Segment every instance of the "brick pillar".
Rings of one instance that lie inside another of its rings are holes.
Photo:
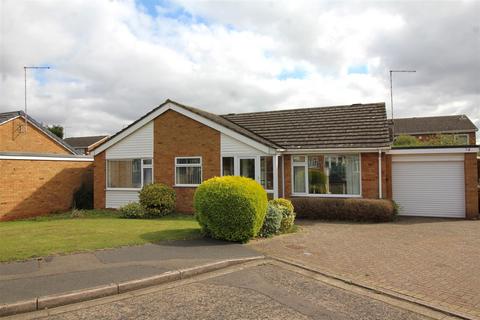
[[[106,207],[105,199],[106,193],[106,171],[105,152],[102,152],[94,157],[94,209],[102,209]]]
[[[479,215],[478,188],[478,179],[477,162],[476,153],[465,153],[465,160],[464,164],[465,168],[465,199],[466,219],[478,219]]]

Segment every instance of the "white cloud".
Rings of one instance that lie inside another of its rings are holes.
[[[388,67],[415,67],[419,72],[414,76],[396,78],[395,102],[397,115],[408,116],[465,113],[480,124],[478,76],[479,61],[477,53],[480,29],[473,13],[479,4],[472,2],[421,7],[415,4],[342,2],[324,3],[296,1],[256,2],[227,2],[181,1],[157,7],[158,16],[148,16],[148,11],[132,1],[34,1],[24,2],[8,0],[0,2],[0,64],[1,72],[0,111],[23,108],[23,65],[51,64],[54,69],[44,72],[42,81],[31,72],[29,76],[29,110],[34,117],[47,123],[59,123],[67,127],[67,135],[83,135],[115,132],[168,98],[220,113],[264,110],[269,109],[389,101]],[[369,74],[348,74],[349,66],[367,65]],[[279,79],[280,73],[302,71],[299,79]]]

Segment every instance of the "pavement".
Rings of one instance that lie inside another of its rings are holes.
[[[408,218],[404,217],[395,222],[374,224],[363,223],[298,221],[301,231],[294,234],[284,235],[270,239],[253,241],[248,246],[269,256],[291,261],[314,270],[384,292],[423,303],[430,306],[472,319],[480,319],[480,221],[426,218]]]
[[[206,239],[171,241],[156,244],[148,244],[140,246],[124,247],[115,249],[101,250],[85,253],[51,256],[39,259],[17,262],[0,264],[0,305],[31,299],[41,296],[52,295],[115,283],[144,278],[175,270],[194,267],[225,260],[259,256],[259,253],[242,245]]]
[[[299,271],[277,263],[257,262],[245,265],[224,269],[192,278],[120,295],[28,314],[14,316],[8,319],[48,319],[53,320],[66,319],[230,319],[336,319],[340,320],[355,319],[400,319],[405,320],[432,319],[428,316],[437,316],[431,312],[423,315],[409,310],[405,306],[387,303],[359,292],[355,292],[323,282]]]

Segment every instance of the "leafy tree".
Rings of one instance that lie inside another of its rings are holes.
[[[64,130],[63,126],[59,125],[51,125],[53,126],[48,126],[47,129],[61,139],[63,139],[64,134]]]

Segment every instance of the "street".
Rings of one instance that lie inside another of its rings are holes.
[[[166,285],[74,305],[17,316],[11,319],[181,319],[403,319],[429,319],[418,314],[357,293],[332,286],[284,267],[280,264],[260,264],[254,265],[232,268]]]

